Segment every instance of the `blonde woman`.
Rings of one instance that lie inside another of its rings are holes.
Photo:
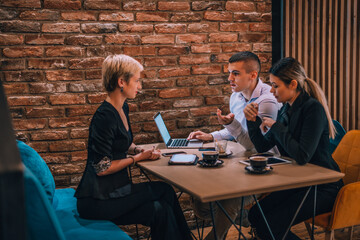
[[[340,171],[338,166],[329,153],[329,136],[334,137],[335,131],[324,94],[316,82],[308,78],[301,64],[293,58],[283,58],[270,69],[271,90],[278,102],[285,104],[280,110],[276,121],[265,116],[262,120],[258,117],[256,105],[249,105],[244,109],[250,137],[258,152],[264,152],[277,145],[281,154],[292,158],[300,165],[310,163],[334,170]],[[294,215],[308,188],[301,188],[272,193],[261,201],[260,204],[274,235],[275,239],[282,239]],[[317,186],[317,196],[316,215],[331,211],[338,192],[343,185],[342,180],[336,182]],[[272,239],[257,205],[249,211],[249,220],[261,239]],[[312,188],[293,224],[297,224],[313,216],[314,189]],[[290,231],[286,239],[300,239]],[[261,134],[260,128],[268,131],[265,135]]]
[[[103,84],[108,94],[106,100],[102,103],[93,116],[89,129],[88,156],[86,167],[80,183],[75,194],[77,198],[77,208],[81,217],[89,219],[99,219],[110,220],[118,224],[133,224],[138,223],[150,226],[152,239],[191,239],[190,232],[174,191],[171,186],[163,182],[150,182],[133,184],[128,175],[128,167],[141,160],[157,160],[160,156],[160,151],[152,149],[144,150],[136,146],[133,142],[133,137],[129,120],[129,109],[126,99],[134,99],[141,88],[140,74],[143,69],[142,65],[134,59],[125,55],[113,55],[107,57],[102,66]]]

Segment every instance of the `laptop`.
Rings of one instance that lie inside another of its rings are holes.
[[[194,149],[202,147],[203,143],[202,141],[198,140],[188,140],[184,138],[185,139],[172,139],[166,126],[160,113],[159,111],[154,117],[155,122],[158,128],[164,142],[167,148],[194,148]]]

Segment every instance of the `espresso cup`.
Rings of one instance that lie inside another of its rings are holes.
[[[267,165],[268,158],[267,157],[259,156],[254,156],[250,157],[250,163],[251,167],[255,170],[263,170]]]
[[[214,151],[206,151],[208,152],[204,152],[202,153],[203,161],[207,164],[211,164],[211,165],[215,164],[218,158],[219,154],[218,152]]]

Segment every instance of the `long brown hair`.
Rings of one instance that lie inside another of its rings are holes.
[[[332,120],[326,98],[324,93],[318,84],[312,79],[308,78],[303,67],[296,59],[289,57],[280,60],[274,65],[273,65],[269,71],[271,74],[277,77],[287,85],[289,85],[292,80],[296,80],[298,82],[297,89],[299,91],[304,91],[308,93],[312,97],[318,100],[322,105],[325,111],[327,117],[329,128],[329,134],[331,138],[335,138],[336,130]]]

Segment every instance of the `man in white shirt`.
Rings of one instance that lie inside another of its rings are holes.
[[[228,70],[230,74],[228,78],[233,92],[230,99],[230,109],[231,113],[227,115],[223,115],[220,109],[217,110],[218,121],[226,128],[210,133],[205,133],[201,131],[196,131],[189,134],[188,139],[199,139],[204,141],[223,140],[230,140],[234,139],[248,150],[253,150],[254,146],[249,137],[246,123],[246,119],[243,111],[247,104],[253,103],[257,103],[260,118],[268,117],[276,120],[277,113],[281,106],[270,91],[271,87],[260,80],[259,75],[261,67],[259,59],[257,55],[251,52],[246,51],[234,54],[229,60]],[[231,224],[225,215],[214,203],[216,231],[218,239],[224,239]],[[234,198],[220,201],[221,204],[231,217],[234,221],[241,208],[241,198]],[[194,202],[194,210],[199,217],[206,219],[210,218],[209,205],[208,203],[205,204],[195,199]],[[252,197],[244,197],[244,207],[252,202]],[[213,229],[204,239],[215,239]]]

